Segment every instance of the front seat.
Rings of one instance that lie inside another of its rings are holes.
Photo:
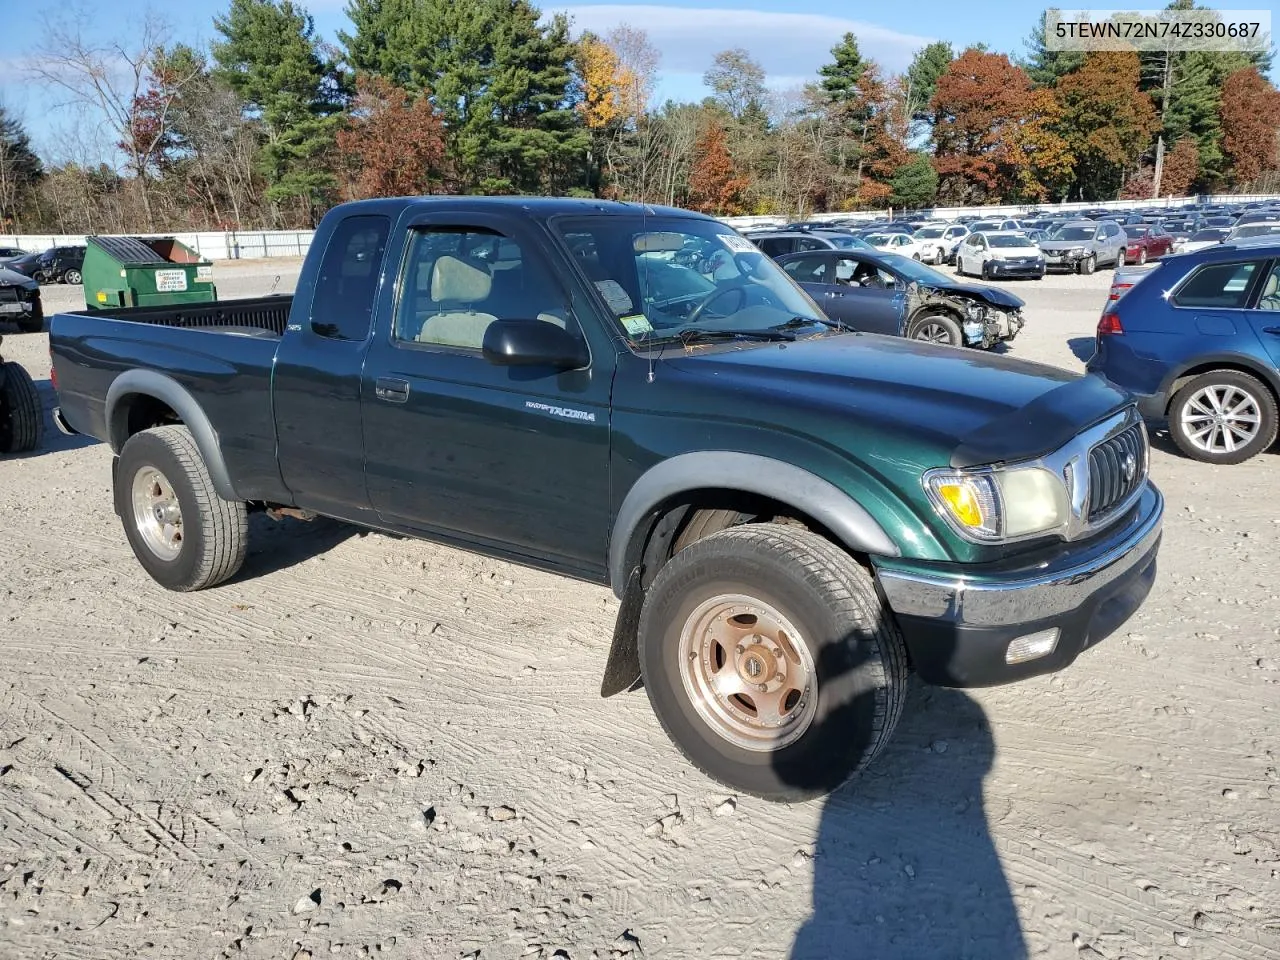
[[[1273,311],[1280,311],[1280,266],[1272,270],[1265,283],[1258,305],[1258,309]]]
[[[438,306],[438,310],[426,314],[416,341],[480,350],[487,327],[498,319],[493,314],[480,312],[473,308],[475,304],[488,298],[492,287],[492,272],[488,265],[480,261],[444,255],[436,260],[432,270],[429,298],[430,303]]]

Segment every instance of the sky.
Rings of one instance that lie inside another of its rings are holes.
[[[1026,52],[1024,42],[1044,8],[1021,0],[988,0],[963,4],[954,0],[910,0],[898,3],[836,2],[817,0],[692,0],[686,3],[624,2],[540,5],[545,13],[563,11],[571,15],[575,32],[586,29],[602,34],[623,22],[645,30],[661,55],[657,99],[698,100],[707,92],[700,79],[718,50],[742,46],[765,67],[770,87],[785,89],[810,81],[845,31],[856,33],[863,56],[877,60],[888,73],[904,70],[916,50],[935,39],[949,40],[957,51],[972,43],[985,42],[991,50],[1021,57]],[[84,158],[107,155],[112,139],[95,119],[65,105],[66,96],[34,82],[25,69],[44,41],[39,5],[19,0],[0,0],[0,102],[22,118],[42,156]],[[43,7],[61,20],[78,17],[85,36],[128,39],[131,27],[151,8],[170,21],[173,39],[201,45],[217,37],[212,18],[226,10],[230,0],[183,0],[161,4],[144,0],[87,0],[78,12],[63,1]],[[350,29],[344,10],[347,0],[302,0],[323,39],[336,43],[338,30]],[[1205,5],[1227,10],[1249,7],[1240,0],[1212,1]],[[1159,0],[1149,0],[1142,7],[1164,6]]]

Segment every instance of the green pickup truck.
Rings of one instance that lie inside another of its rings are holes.
[[[1061,669],[1116,628],[1143,602],[1154,580],[1164,501],[1149,479],[1146,429],[1127,396],[1096,378],[968,350],[843,330],[751,242],[716,220],[678,209],[591,200],[438,197],[373,200],[337,206],[320,223],[292,297],[54,315],[50,335],[59,428],[101,438],[114,450],[114,505],[140,566],[170,590],[208,588],[236,574],[244,558],[251,510],[325,516],[449,544],[609,586],[622,601],[601,684],[605,696],[642,686],[669,737],[699,769],[734,789],[779,801],[824,795],[865,767],[884,747],[898,721],[910,672],[928,684],[995,685]]]

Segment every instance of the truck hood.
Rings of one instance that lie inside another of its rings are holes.
[[[875,457],[877,434],[891,446],[907,441],[931,447],[955,468],[1030,459],[1052,453],[1081,431],[1127,404],[1126,395],[1099,378],[1040,364],[971,350],[940,346],[897,337],[858,333],[814,338],[783,344],[717,351],[674,362],[691,371],[715,378],[721,387],[733,387],[762,403],[751,412],[754,420],[772,409],[786,428],[804,433],[804,423],[795,419],[807,406],[847,420],[863,456]],[[838,437],[823,437],[827,442],[840,443]]]

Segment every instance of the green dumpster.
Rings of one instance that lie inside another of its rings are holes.
[[[129,307],[195,303],[216,301],[217,297],[212,275],[212,263],[172,237],[148,238],[121,236],[89,236],[87,240],[82,275],[86,306],[90,310]]]

